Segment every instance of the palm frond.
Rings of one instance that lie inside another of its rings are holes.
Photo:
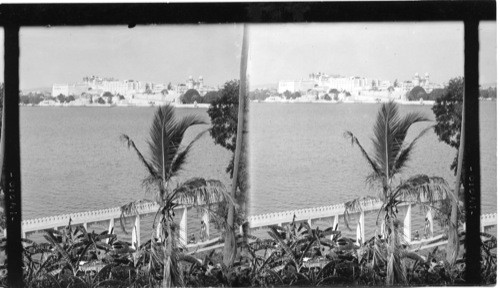
[[[410,143],[400,150],[400,151],[396,159],[393,167],[392,168],[391,174],[394,175],[400,172],[405,167],[408,162],[410,158],[410,156],[418,140],[423,136],[431,129],[435,126],[429,126],[420,132],[418,136],[413,139]]]
[[[351,145],[352,145],[356,144],[362,153],[362,154],[365,159],[370,165],[372,168],[374,173],[378,175],[379,175],[383,172],[380,169],[379,165],[371,158],[359,141],[354,135],[351,131],[345,131],[344,133],[344,137],[350,139],[351,141]]]
[[[235,201],[228,193],[224,184],[218,180],[211,180],[213,179],[206,180],[202,178],[192,178],[182,183],[179,187],[178,187],[173,190],[174,200],[176,203],[181,204],[204,205],[224,201],[236,205]]]
[[[454,194],[451,190],[446,180],[440,177],[430,177],[426,175],[417,175],[408,179],[396,187],[393,196],[402,201],[418,203],[429,202],[434,203],[442,200],[449,199],[456,202],[457,200]]]
[[[389,178],[389,171],[393,161],[397,153],[398,148],[395,142],[395,126],[399,119],[399,113],[396,105],[393,101],[382,105],[379,111],[373,128],[374,138],[371,139],[374,147],[374,156],[376,163],[380,166],[382,171],[381,175]]]
[[[120,139],[121,141],[126,143],[128,148],[132,147],[133,149],[136,153],[141,161],[141,162],[148,170],[148,171],[152,177],[156,177],[159,175],[158,174],[150,163],[146,160],[142,154],[138,149],[135,144],[133,140],[131,140],[129,136],[125,134],[121,134]]]
[[[431,121],[429,118],[422,114],[418,112],[411,112],[402,117],[395,127],[395,133],[396,139],[399,143],[403,143],[405,139],[409,129],[411,126],[419,122],[422,122]]]
[[[394,168],[398,156],[403,148],[404,141],[409,129],[413,124],[424,121],[429,121],[429,119],[422,114],[413,112],[409,113],[402,117],[399,116],[399,110],[397,104],[392,101],[383,105],[379,111],[375,125],[373,129],[375,137],[372,140],[374,147],[374,157],[386,178],[392,178],[397,171]]]
[[[171,170],[171,166],[181,144],[184,134],[189,127],[200,124],[207,124],[196,115],[189,115],[177,120],[175,116],[175,108],[169,104],[159,107],[156,111],[150,130],[150,139],[148,143],[150,151],[150,160],[155,168],[160,174],[165,170],[165,178],[167,178]]]
[[[385,195],[384,196],[383,184],[380,180],[380,175],[374,172],[368,175],[365,179],[365,184],[368,188],[369,190],[374,191],[378,194],[377,195],[380,199],[384,199]]]
[[[175,155],[171,165],[170,166],[170,170],[168,174],[168,178],[175,177],[181,170],[187,159],[187,156],[190,150],[196,141],[197,142],[207,131],[208,133],[208,129],[206,129],[198,134],[183,150],[179,152]]]

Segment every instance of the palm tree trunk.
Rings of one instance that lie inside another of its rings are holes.
[[[162,284],[162,288],[166,288],[173,287],[173,285],[171,269],[177,269],[177,267],[171,267],[172,247],[173,235],[171,227],[171,224],[169,220],[169,219],[168,215],[165,219],[166,223],[166,230],[168,234],[169,235],[165,235],[164,244],[164,258],[163,256],[164,267]]]
[[[238,122],[235,155],[233,169],[231,193],[232,198],[234,199],[236,194],[238,173],[242,147],[243,130],[245,101],[246,96],[247,78],[248,43],[247,26],[244,24],[243,33],[242,53],[241,57],[240,74],[239,100],[238,115]],[[225,242],[223,258],[224,264],[229,267],[234,261],[236,254],[236,244],[234,230],[234,217],[235,209],[231,202],[229,205],[227,222],[229,229],[226,230],[225,237]]]
[[[463,164],[465,141],[465,101],[465,97],[463,97],[462,110],[461,132],[457,166],[456,175],[455,189],[454,193],[457,201],[452,204],[452,209],[450,219],[451,224],[448,231],[447,256],[447,260],[450,264],[454,264],[458,256],[459,251],[458,230],[458,205],[459,193],[461,185],[461,177]]]

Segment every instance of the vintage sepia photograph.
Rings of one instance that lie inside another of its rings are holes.
[[[269,4],[154,4],[1,6],[0,53],[1,140],[0,145],[0,287],[190,287],[437,286],[496,285],[497,281],[497,19],[483,10],[496,6],[486,2],[476,5],[429,2],[409,13],[401,13],[415,4],[395,2],[379,6],[401,12],[382,18],[386,10],[365,2],[324,4],[293,3]]]

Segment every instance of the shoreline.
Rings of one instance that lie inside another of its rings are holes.
[[[252,103],[259,103],[280,104],[325,104],[329,105],[334,104],[380,104],[388,102],[388,101],[361,100],[353,101],[291,101],[287,100],[283,101],[256,101],[252,101]],[[435,101],[405,101],[395,100],[394,102],[398,104],[405,105],[434,105]]]
[[[270,104],[325,104],[329,105],[334,104],[380,104],[385,103],[390,101],[387,100],[382,101],[366,100],[362,100],[340,101],[293,101],[288,100],[278,101],[269,101],[251,100],[252,103],[256,103],[263,104],[261,103]],[[424,106],[429,105],[431,106],[435,104],[435,100],[415,101],[410,101],[394,100],[395,103],[403,105],[419,105]],[[479,99],[480,102],[496,102],[496,99],[487,98],[489,99]]]
[[[52,107],[65,108],[80,107],[84,107],[95,108],[93,107],[102,108],[130,107],[137,108],[145,108],[158,107],[168,103],[157,104],[153,105],[145,105],[123,104],[82,104],[60,105],[62,104],[56,105],[41,105],[25,104],[19,103],[19,107]],[[211,104],[205,103],[198,104],[170,104],[176,108],[193,108],[191,109],[200,108],[209,108]]]
[[[379,104],[384,103],[389,101],[360,100],[352,101],[292,101],[288,100],[280,101],[267,101],[251,100],[250,103],[269,104],[325,104],[329,105],[336,104]],[[19,103],[19,107],[58,107],[62,108],[77,107],[91,107],[106,108],[125,107],[142,108],[157,107],[168,103],[155,104],[153,105],[119,104],[86,104],[56,105],[41,105],[25,104]],[[407,101],[395,100],[395,103],[403,105],[410,105],[431,106],[435,104],[435,101]],[[207,109],[212,105],[207,103],[193,104],[170,104],[176,108],[202,108]],[[496,99],[480,99],[480,101],[489,102],[496,102]]]

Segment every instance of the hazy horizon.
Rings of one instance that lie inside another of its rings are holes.
[[[196,79],[202,75],[206,84],[213,86],[222,85],[226,81],[238,78],[241,53],[242,25],[143,25],[132,28],[125,26],[93,26],[37,28],[21,28],[20,33],[21,58],[20,65],[20,89],[50,86],[54,83],[70,83],[81,82],[83,77],[94,75],[104,77],[111,77],[123,80],[129,79],[159,83],[175,83],[184,82],[191,76]]]
[[[24,90],[43,87],[50,87],[55,83],[70,83],[81,82],[83,77],[92,75],[161,83],[184,83],[189,76],[203,76],[205,83],[211,86],[223,85],[227,81],[239,78],[243,24],[202,24],[198,25],[143,25],[130,29],[126,26],[36,27],[21,28],[20,33],[21,58],[20,63],[20,88]],[[463,24],[459,22],[406,22],[402,23],[339,23],[249,24],[249,81],[251,89],[263,85],[276,84],[281,80],[299,80],[308,77],[309,73],[315,72],[391,80],[410,80],[415,73],[429,73],[431,82],[446,83],[451,78],[463,75]],[[496,83],[497,78],[496,53],[496,22],[480,22],[480,84]],[[3,79],[3,64],[2,60],[0,74]],[[3,43],[3,29],[0,34]]]
[[[280,80],[299,80],[308,77],[309,73],[323,72],[331,75],[336,74],[344,76],[358,76],[383,80],[410,80],[416,72],[422,75],[429,72],[431,82],[442,83],[457,76],[463,76],[464,49],[463,38],[463,24],[459,22],[429,22],[415,23],[349,23],[252,25],[250,29],[250,59],[251,67],[249,71],[251,85],[256,86],[265,84],[276,83]],[[496,82],[496,22],[480,23],[480,83]]]

